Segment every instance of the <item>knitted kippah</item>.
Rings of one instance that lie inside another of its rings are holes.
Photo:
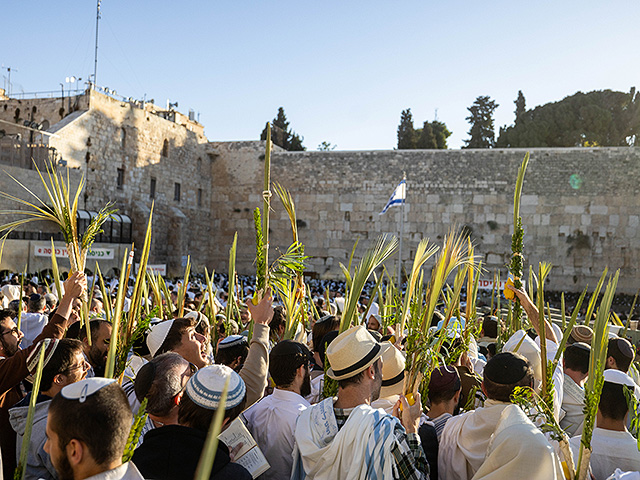
[[[58,339],[46,338],[37,344],[36,346],[28,356],[26,360],[27,368],[29,372],[29,376],[25,379],[33,384],[33,375],[35,375],[40,357],[42,349],[45,348],[45,353],[43,367],[47,365],[48,361],[50,360],[54,353],[59,341]]]
[[[230,379],[225,409],[230,409],[240,404],[245,397],[246,389],[244,382],[240,376],[233,370],[226,366],[217,364],[202,368],[195,373],[189,380],[186,387],[186,393],[191,400],[197,405],[205,409],[214,410],[218,408],[222,394],[227,378],[230,377]]]
[[[572,329],[571,336],[577,341],[575,342],[580,342],[585,343],[590,345],[593,337],[593,330],[589,326],[583,325],[575,325]]]
[[[523,379],[531,369],[529,362],[523,356],[509,352],[503,352],[492,357],[487,363],[484,369],[484,378],[489,380],[494,383],[504,385],[509,385],[517,383]]]

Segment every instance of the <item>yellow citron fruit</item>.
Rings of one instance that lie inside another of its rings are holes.
[[[415,403],[415,399],[413,393],[408,393],[406,396],[407,401],[410,406],[414,405]]]
[[[258,305],[259,301],[258,294],[258,292],[256,291],[253,296],[251,302],[252,300],[253,305]]]
[[[509,300],[513,300],[515,296],[515,293],[506,286],[513,286],[514,284],[512,279],[508,278],[506,282],[505,287],[503,291],[505,298]]]

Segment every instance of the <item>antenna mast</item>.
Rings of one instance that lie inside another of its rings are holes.
[[[100,16],[100,12],[101,0],[97,0],[97,4],[96,25],[95,47],[94,66],[93,81],[94,87],[97,83],[96,76],[97,75],[98,53],[98,31]]]

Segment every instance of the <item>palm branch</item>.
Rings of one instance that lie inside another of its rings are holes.
[[[582,480],[586,479],[591,453],[591,441],[601,392],[604,381],[604,371],[606,363],[608,344],[608,331],[607,327],[611,306],[617,285],[619,274],[618,270],[614,276],[610,277],[598,310],[596,316],[590,356],[588,377],[585,387],[584,425],[580,445],[579,455],[576,469],[577,473],[576,480]],[[603,277],[607,274],[606,268]]]
[[[365,284],[375,269],[381,265],[393,254],[398,242],[395,237],[388,238],[386,235],[381,235],[377,240],[374,246],[367,251],[359,263],[354,269],[353,275],[342,263],[340,266],[346,278],[346,290],[345,307],[340,322],[340,334],[357,322],[357,304]]]

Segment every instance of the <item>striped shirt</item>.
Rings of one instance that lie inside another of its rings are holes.
[[[428,418],[428,420],[432,422],[435,428],[437,436],[438,442],[440,442],[441,436],[446,423],[448,419],[452,417],[452,414],[446,412],[434,419]]]

